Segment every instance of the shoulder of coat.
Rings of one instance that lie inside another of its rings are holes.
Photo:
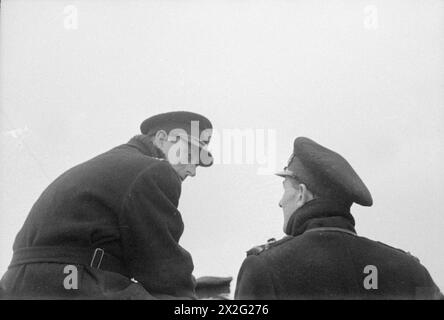
[[[259,245],[254,247],[247,251],[247,256],[254,255],[259,255],[264,252],[273,248],[275,248],[284,243],[294,238],[293,236],[285,236],[285,237],[279,240],[277,240],[274,238],[269,239],[266,244]]]
[[[419,264],[420,262],[419,258],[410,253],[410,252],[402,250],[402,249],[394,247],[382,242],[378,241],[376,242],[384,246],[397,251],[402,253],[412,258],[418,262]]]

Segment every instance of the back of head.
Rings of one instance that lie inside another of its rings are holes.
[[[319,144],[308,138],[302,137],[297,137],[294,142],[292,155],[287,166],[282,172],[276,174],[283,177],[289,176],[294,178],[300,182],[305,184],[310,191],[318,198],[330,199],[336,202],[348,205],[355,203],[365,206],[371,206],[373,202],[371,194],[361,179],[349,163],[339,154]]]

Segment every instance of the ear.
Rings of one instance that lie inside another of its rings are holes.
[[[168,137],[166,131],[162,130],[158,130],[155,135],[154,140],[155,143],[158,147],[162,147],[165,141],[167,141]]]
[[[299,202],[300,200],[302,204],[304,204],[312,199],[311,193],[310,192],[307,188],[305,184],[299,184]]]

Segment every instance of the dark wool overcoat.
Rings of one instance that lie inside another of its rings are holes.
[[[152,145],[147,145],[133,137],[128,143],[114,148],[65,172],[47,187],[33,206],[13,245],[14,255],[10,265],[0,283],[5,298],[122,299],[166,298],[171,297],[194,298],[195,281],[192,275],[193,263],[190,254],[178,244],[184,228],[181,215],[177,208],[181,190],[181,180],[170,164],[165,160],[161,151]]]
[[[287,229],[288,236],[281,240],[253,248],[249,252],[239,272],[235,295],[236,299],[428,299],[443,298],[425,267],[421,265],[418,259],[404,251],[355,235],[354,220],[349,212],[349,208],[324,200],[314,200],[309,202],[295,212],[290,219]]]

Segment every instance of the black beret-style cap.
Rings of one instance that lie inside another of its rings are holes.
[[[306,184],[308,188],[316,194],[330,198],[338,198],[353,203],[353,202],[365,206],[371,206],[373,203],[372,197],[368,189],[349,163],[342,156],[335,152],[322,146],[310,139],[303,137],[299,137],[295,139],[293,147],[293,153],[286,168],[281,172],[277,173],[278,176],[285,177],[292,177],[296,179],[300,182]]]
[[[153,134],[160,130],[165,130],[168,134],[173,133],[177,130],[183,130],[186,132],[188,141],[192,144],[198,146],[201,154],[199,165],[204,167],[208,167],[212,165],[214,160],[211,154],[207,149],[211,136],[212,125],[209,119],[199,114],[186,111],[174,111],[155,115],[141,122],[140,129],[142,134]]]
[[[147,134],[162,129],[168,131],[178,128],[184,129],[189,134],[191,134],[191,125],[192,121],[199,121],[199,128],[200,132],[207,129],[212,129],[212,125],[209,119],[199,114],[191,112],[185,111],[174,111],[155,115],[143,121],[140,126],[140,129],[143,134]]]

